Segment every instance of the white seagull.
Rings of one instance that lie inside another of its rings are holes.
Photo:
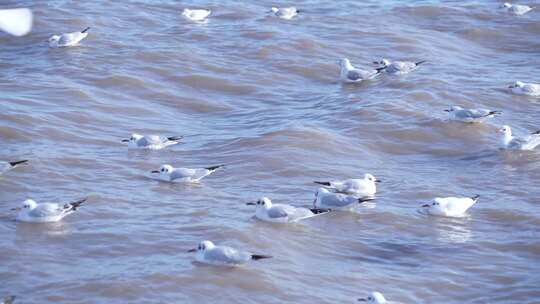
[[[290,205],[280,204],[272,204],[272,201],[268,197],[264,197],[254,202],[249,202],[245,205],[255,205],[256,207],[255,217],[264,221],[278,223],[287,223],[296,222],[322,214],[331,211],[328,209],[311,209],[298,207],[294,207]]]
[[[275,7],[271,7],[271,12],[276,16],[283,19],[289,20],[293,18],[299,14],[301,12],[295,7],[285,7],[281,8]]]
[[[15,9],[6,9],[0,10],[0,30],[12,35],[17,36],[23,36],[29,33],[32,29],[33,15],[31,10],[27,8],[19,8]]]
[[[365,80],[372,79],[378,75],[380,75],[380,72],[385,68],[381,68],[370,70],[366,70],[360,69],[353,67],[348,58],[344,58],[339,61],[341,70],[340,71],[340,77],[343,82],[348,83],[356,83],[361,82]]]
[[[519,95],[536,96],[534,97],[540,96],[540,84],[529,83],[525,83],[520,81],[516,81],[515,83],[509,86],[510,90],[515,94]]]
[[[315,198],[313,204],[315,208],[335,210],[350,210],[358,204],[375,199],[372,197],[365,197],[359,198],[355,196],[346,195],[346,194],[330,192],[325,188],[319,188],[315,194]]]
[[[41,223],[48,222],[57,222],[61,220],[67,215],[72,213],[78,209],[87,199],[86,198],[80,200],[69,203],[64,204],[48,203],[37,204],[34,200],[30,199],[24,200],[22,208],[14,208],[11,210],[18,210],[19,212],[16,218],[17,221],[26,222],[37,222]]]
[[[157,178],[163,181],[172,182],[191,183],[198,182],[205,177],[213,173],[218,169],[225,166],[224,165],[220,165],[204,168],[191,169],[189,168],[175,168],[170,165],[166,164],[161,166],[159,170],[151,171],[152,174],[157,174]]]
[[[335,191],[339,193],[343,193],[353,195],[364,197],[369,197],[375,195],[376,191],[376,184],[382,181],[377,179],[371,174],[365,174],[363,179],[350,179],[338,181],[330,181],[326,182],[316,181],[314,183],[322,185]]]
[[[4,161],[0,161],[0,175],[1,175],[14,168],[21,164],[28,162],[28,160],[23,160],[19,161],[8,162]]]
[[[359,298],[358,301],[371,303],[380,304],[386,304],[387,302],[383,295],[379,292],[372,292],[368,297],[364,298]]]
[[[127,142],[129,148],[145,149],[154,150],[159,150],[164,148],[170,146],[180,143],[180,141],[184,136],[177,136],[167,137],[155,135],[143,135],[135,133],[131,135],[130,139],[123,139],[122,142]]]
[[[205,9],[193,9],[185,8],[182,13],[182,17],[183,16],[187,19],[193,21],[205,21],[206,18],[211,14],[211,10]]]
[[[2,303],[3,304],[10,304],[14,303],[14,302],[16,298],[16,296],[12,296],[14,295],[10,296],[9,296],[4,299]]]
[[[265,255],[254,254],[247,252],[239,251],[233,248],[226,246],[217,246],[210,241],[207,240],[200,242],[197,249],[188,250],[188,252],[196,252],[195,258],[197,262],[213,265],[217,265],[234,266],[244,264],[253,260],[257,260],[271,258],[271,256]]]
[[[67,47],[74,46],[79,44],[79,42],[87,37],[89,28],[91,27],[88,27],[83,30],[79,32],[66,33],[59,35],[55,35],[51,36],[48,40],[50,48]]]
[[[480,196],[476,195],[472,197],[443,197],[445,198],[437,197],[431,202],[433,203],[421,205],[427,213],[431,215],[451,217],[459,217],[464,215],[467,210],[475,204],[478,200]]]
[[[448,112],[451,120],[459,121],[469,123],[480,123],[484,122],[487,118],[491,118],[503,113],[500,111],[493,111],[485,109],[470,109],[464,108],[460,106],[452,106],[448,109],[443,110]]]
[[[511,13],[515,15],[522,15],[532,10],[534,8],[527,5],[523,5],[513,4],[506,2],[500,7],[503,9],[507,12]]]
[[[505,125],[497,132],[502,133],[502,143],[503,147],[507,149],[522,150],[532,150],[536,148],[540,143],[540,131],[535,132],[525,138],[520,138],[512,136],[512,131],[509,126]]]
[[[409,73],[417,69],[419,65],[426,62],[426,60],[417,62],[403,61],[399,61],[391,62],[385,58],[380,61],[375,61],[374,63],[382,66],[380,69],[390,74],[400,75]]]

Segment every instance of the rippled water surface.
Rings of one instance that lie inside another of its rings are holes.
[[[499,13],[497,1],[296,1],[302,13],[291,22],[266,16],[271,1],[6,1],[0,2],[0,7],[32,6],[36,17],[33,33],[20,39],[0,34],[0,160],[31,159],[30,163],[0,177],[0,294],[16,294],[22,303],[352,303],[373,289],[382,292],[388,300],[405,303],[540,303],[540,152],[500,152],[496,130],[505,123],[521,134],[540,128],[539,100],[510,95],[505,88],[515,80],[540,82],[540,11],[517,17]],[[278,202],[309,206],[316,188],[312,181],[333,178],[361,177],[368,172],[383,180],[376,201],[353,212],[328,214],[296,225],[271,225],[252,219],[254,210],[244,203],[265,195]],[[361,85],[343,85],[338,82],[338,60],[344,56],[360,67],[382,58],[429,61],[418,70],[403,77],[385,76]],[[204,239],[275,257],[245,267],[226,269],[197,265],[186,251]],[[60,223],[43,225],[16,223],[10,210],[28,197],[39,201],[68,201],[88,195],[88,204]],[[418,213],[418,206],[436,196],[466,195],[480,194],[482,198],[463,219],[432,218]],[[187,167],[228,165],[198,185],[169,184],[149,179],[147,174],[164,163]],[[130,151],[119,141],[133,132],[185,136],[184,143],[160,152]],[[453,104],[502,110],[503,115],[480,126],[447,122],[444,109]],[[90,35],[78,48],[48,49],[46,41],[50,34],[80,30],[90,25]],[[188,23],[179,15],[185,6],[208,7],[214,11],[207,24]]]

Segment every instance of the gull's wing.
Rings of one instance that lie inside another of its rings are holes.
[[[59,41],[58,39],[58,44],[63,46],[77,43],[85,37],[85,36],[83,33],[79,32],[72,32],[74,33],[69,33],[63,34],[61,35]]]
[[[193,178],[197,175],[197,171],[200,170],[205,170],[203,169],[198,169],[180,168],[175,168],[171,173],[170,178],[171,176],[171,180],[177,179],[188,178]]]
[[[233,248],[225,246],[218,246],[214,248],[205,252],[205,259],[214,262],[232,264],[236,264],[243,263],[249,260],[251,255],[247,253],[241,252]]]
[[[344,207],[350,205],[359,201],[358,198],[338,193],[324,193],[321,198],[321,204],[329,208],[335,208]]]
[[[287,217],[295,212],[295,208],[291,206],[284,205],[278,204],[274,204],[268,211],[268,216],[273,219]]]
[[[32,210],[27,214],[32,217],[42,217],[57,216],[61,214],[64,208],[57,204],[49,203],[44,203],[38,205]]]
[[[347,79],[354,81],[361,80],[362,80],[362,76],[360,74],[357,70],[349,70],[346,75]]]
[[[524,141],[522,145],[522,148],[527,150],[531,150],[540,145],[540,133],[537,132],[527,137]]]

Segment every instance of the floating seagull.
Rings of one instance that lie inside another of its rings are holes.
[[[28,160],[22,160],[20,161],[7,162],[5,161],[0,161],[0,175],[12,169],[21,164],[28,162]]]
[[[286,7],[282,8],[272,7],[271,12],[276,16],[283,19],[289,20],[291,19],[300,13],[300,9],[299,11],[296,7]]]
[[[522,15],[532,10],[534,8],[527,5],[509,4],[511,3],[506,2],[500,7],[502,8],[506,10],[506,11],[515,15]]]
[[[6,297],[3,301],[2,304],[10,304],[14,303],[16,296],[10,296]]]
[[[383,295],[379,292],[373,292],[366,298],[359,298],[358,301],[366,302],[370,303],[383,304],[387,303],[387,302]]]
[[[325,182],[315,181],[316,184],[320,184],[334,190],[339,193],[343,193],[353,195],[364,197],[374,196],[376,192],[376,184],[382,181],[377,179],[373,175],[369,174],[365,174],[364,179],[350,179],[339,181],[333,181]]]
[[[359,198],[355,196],[346,195],[346,194],[330,192],[325,188],[319,188],[315,194],[315,198],[313,204],[315,208],[337,210],[350,210],[358,204],[368,201],[373,200],[373,197],[367,197]]]
[[[200,180],[216,171],[219,168],[224,167],[224,165],[220,165],[204,168],[191,169],[189,168],[175,168],[170,165],[166,164],[161,166],[159,171],[151,171],[152,174],[158,174],[158,179],[165,181],[172,182],[181,182],[186,183],[199,182]]]
[[[54,35],[49,38],[48,43],[49,41],[49,46],[53,48],[64,47],[68,47],[78,45],[80,41],[86,38],[88,34],[87,30],[91,29],[88,27],[83,30],[79,32],[66,33],[59,35]]]
[[[339,61],[341,69],[340,77],[343,82],[350,83],[356,83],[361,82],[365,80],[372,79],[378,75],[380,75],[380,72],[385,68],[380,68],[372,70],[364,70],[353,67],[348,58],[344,58]]]
[[[540,143],[540,131],[535,132],[525,138],[518,138],[513,136],[511,128],[505,124],[498,132],[503,134],[502,141],[503,147],[507,149],[524,150],[532,150],[536,148]]]
[[[77,210],[87,199],[86,198],[73,202],[64,204],[48,203],[37,204],[34,200],[28,199],[23,202],[23,208],[14,208],[11,210],[18,210],[19,212],[16,218],[18,221],[27,222],[55,222],[59,221],[69,214],[70,214]]]
[[[261,220],[270,222],[281,223],[286,223],[295,222],[329,212],[329,209],[316,209],[300,208],[294,207],[290,205],[280,204],[272,204],[271,200],[267,197],[263,197],[256,202],[250,202],[246,205],[256,205],[256,210],[255,217]]]
[[[203,21],[211,14],[211,10],[205,9],[191,9],[185,8],[182,13],[182,17],[183,16],[187,19],[193,21]]]
[[[451,120],[459,121],[469,123],[481,123],[487,119],[503,113],[500,111],[493,111],[485,109],[467,109],[460,106],[451,106],[450,109],[445,109],[444,111],[448,112]]]
[[[265,255],[252,254],[248,252],[242,252],[230,247],[226,246],[218,246],[214,245],[211,241],[206,240],[199,243],[198,248],[189,250],[188,252],[196,252],[196,261],[207,264],[216,265],[223,265],[234,266],[244,264],[250,261],[271,258],[271,256]]]
[[[378,64],[383,66],[377,70],[381,69],[385,71],[390,74],[400,75],[409,73],[418,68],[419,65],[426,62],[426,60],[417,62],[404,61],[400,61],[390,62],[390,61],[386,59],[382,59],[381,61],[375,61],[374,64]]]
[[[16,9],[8,9],[0,10],[0,30],[12,35],[17,36],[23,36],[27,34],[31,31],[33,19],[33,15],[31,10],[27,8],[18,8]]]
[[[476,195],[472,197],[455,197],[435,198],[431,204],[422,205],[422,208],[425,208],[426,212],[431,215],[443,216],[450,217],[458,217],[463,216],[465,212],[477,202],[480,196]]]
[[[536,96],[540,96],[540,84],[529,83],[525,83],[520,81],[516,81],[514,84],[509,86],[510,90],[511,89],[512,93],[519,95]]]
[[[131,135],[130,139],[123,139],[122,142],[128,142],[128,147],[131,148],[145,149],[154,150],[159,150],[172,145],[178,144],[183,137],[184,136],[178,136],[166,137],[155,135],[141,135],[135,133]]]

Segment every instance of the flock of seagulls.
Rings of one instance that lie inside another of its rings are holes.
[[[285,224],[298,222],[335,211],[350,211],[360,204],[376,199],[377,185],[380,181],[370,174],[365,174],[365,178],[329,181],[314,181],[321,187],[316,190],[312,208],[300,207],[284,204],[273,204],[269,197],[263,197],[254,202],[249,202],[245,205],[255,206],[255,218],[262,221]],[[381,74],[402,75],[415,71],[424,61],[391,61],[384,59],[373,62],[377,67],[364,69],[354,67],[346,57],[339,61],[341,81],[345,83],[358,83],[373,79]],[[84,198],[68,203],[38,203],[31,199],[24,200],[21,207],[11,209],[18,212],[16,221],[38,223],[56,222],[73,213],[88,200]],[[255,254],[226,246],[219,246],[208,240],[204,240],[198,244],[197,248],[188,251],[195,253],[195,260],[205,264],[234,266],[273,257],[269,255]],[[420,209],[429,215],[449,217],[462,217],[479,200],[480,195],[469,197],[436,197],[432,202],[422,205]],[[219,165],[203,168],[177,168],[165,163],[159,169],[151,172],[152,176],[161,181],[187,183],[197,183],[225,165]],[[16,36],[23,36],[31,30],[32,13],[29,9],[0,10],[0,29]],[[182,136],[143,135],[134,133],[129,139],[123,139],[130,149],[160,150],[180,143]],[[484,109],[469,109],[458,106],[452,106],[446,110],[451,120],[467,123],[480,123],[503,113],[499,111]],[[502,135],[502,144],[505,149],[531,150],[540,145],[540,130],[522,138],[513,136],[511,128],[504,125],[499,131]],[[89,26],[81,31],[51,36],[48,41],[50,48],[72,47],[77,45],[88,36]],[[508,87],[513,94],[540,97],[540,84],[516,82]],[[185,8],[181,15],[192,22],[205,22],[211,14],[211,10]],[[291,20],[301,12],[295,7],[271,7],[270,13],[278,18]],[[511,14],[522,15],[534,8],[528,6],[504,3],[501,7]],[[8,162],[0,160],[0,175],[28,162],[27,160]],[[380,292],[373,292],[367,297],[358,299],[358,301],[381,304],[388,303]],[[14,303],[15,295],[2,300],[4,304]]]

